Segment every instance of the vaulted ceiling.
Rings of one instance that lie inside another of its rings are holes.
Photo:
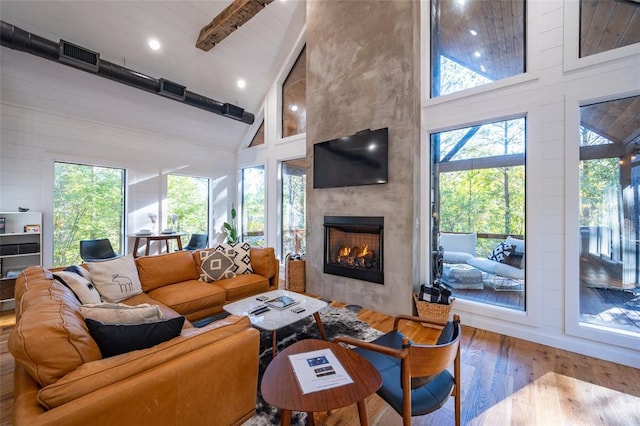
[[[56,42],[62,39],[99,53],[100,58],[158,79],[163,78],[185,86],[191,92],[225,103],[231,103],[257,115],[267,92],[294,46],[305,24],[305,0],[275,0],[217,44],[214,48],[206,52],[196,47],[200,31],[230,4],[232,0],[122,0],[117,1],[1,0],[0,5],[0,19],[26,31]],[[227,148],[233,149],[244,136],[249,126],[210,113],[211,129],[205,130],[215,135],[216,129],[225,134]],[[153,37],[161,43],[160,50],[152,51],[147,43]],[[238,88],[238,79],[246,80],[246,87]]]

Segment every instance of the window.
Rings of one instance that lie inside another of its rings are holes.
[[[263,247],[265,243],[265,170],[263,165],[242,169],[242,240],[248,242],[253,246]]]
[[[521,310],[525,309],[525,127],[525,118],[517,118],[431,134],[433,206],[433,230],[434,252],[441,245],[444,250],[444,264],[441,281],[452,289],[454,296]]]
[[[250,147],[258,146],[259,145],[263,145],[265,140],[264,133],[264,120],[263,120],[252,140],[249,146]]]
[[[478,86],[520,74],[525,73],[525,0],[486,1],[472,0],[432,0],[431,7],[431,97],[436,97]]]
[[[108,238],[116,253],[124,253],[123,236],[125,208],[125,169],[59,162],[54,162],[53,253],[53,267],[82,263],[78,249],[80,240],[91,239]]]
[[[282,199],[281,260],[289,253],[301,254],[306,252],[306,181],[307,171],[306,158],[292,160],[281,162],[282,188]]]
[[[306,132],[306,50],[304,47],[293,66],[282,87],[282,138],[304,133]]]
[[[640,42],[640,32],[636,30],[640,24],[640,6],[631,2],[606,0],[580,0],[580,58]]]
[[[638,207],[640,198],[640,137],[637,132],[640,113],[640,96],[626,98],[580,107],[580,221],[580,322],[640,333],[640,320],[637,315],[640,298],[637,292],[640,275],[640,212]]]
[[[208,230],[209,218],[209,179],[176,175],[167,175],[167,209],[166,228],[171,228],[175,230],[188,233],[182,237],[184,243],[188,242],[191,234],[209,234]]]

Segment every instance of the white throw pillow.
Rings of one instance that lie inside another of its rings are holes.
[[[474,258],[471,254],[463,252],[448,251],[443,251],[443,263],[463,264],[467,263],[468,260]]]
[[[142,293],[142,287],[132,254],[106,261],[88,262],[87,265],[93,282],[104,301],[109,302],[116,303]]]
[[[54,273],[54,278],[72,290],[78,299],[83,304],[97,304],[101,303],[101,296],[91,281],[75,272],[64,270],[66,271],[59,271]]]
[[[103,303],[101,304],[88,304],[80,306],[80,313],[84,319],[91,319],[106,324],[132,325],[158,321],[163,318],[159,305],[143,304],[132,306],[120,303]]]
[[[236,275],[253,273],[251,265],[250,251],[251,247],[249,243],[243,242],[233,244],[220,244],[214,250],[224,253],[230,258],[232,258],[236,267],[234,271]]]
[[[461,252],[468,253],[475,257],[476,251],[477,234],[473,233],[463,233],[459,234],[453,233],[440,233],[439,235],[438,242],[439,246],[442,246],[445,252],[449,251],[454,252]]]

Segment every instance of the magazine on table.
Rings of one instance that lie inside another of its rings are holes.
[[[265,300],[265,304],[276,309],[281,310],[285,309],[299,303],[299,301],[291,297],[284,295],[276,297],[266,301]]]
[[[299,383],[304,394],[310,393],[353,383],[353,381],[337,358],[330,349],[323,349],[314,351],[291,355],[289,355],[289,358]]]

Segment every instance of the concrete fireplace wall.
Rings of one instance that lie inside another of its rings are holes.
[[[313,167],[309,168],[307,194],[307,292],[343,302],[356,304],[388,314],[410,313],[412,309],[412,292],[418,287],[419,259],[419,231],[417,225],[419,202],[420,93],[419,40],[420,2],[411,0],[375,1],[307,0],[307,74],[307,156],[309,164],[313,164],[313,144],[351,134],[364,129],[389,128],[389,182],[385,184],[343,188],[313,189]],[[384,216],[384,285],[377,284],[323,273],[324,215]]]

